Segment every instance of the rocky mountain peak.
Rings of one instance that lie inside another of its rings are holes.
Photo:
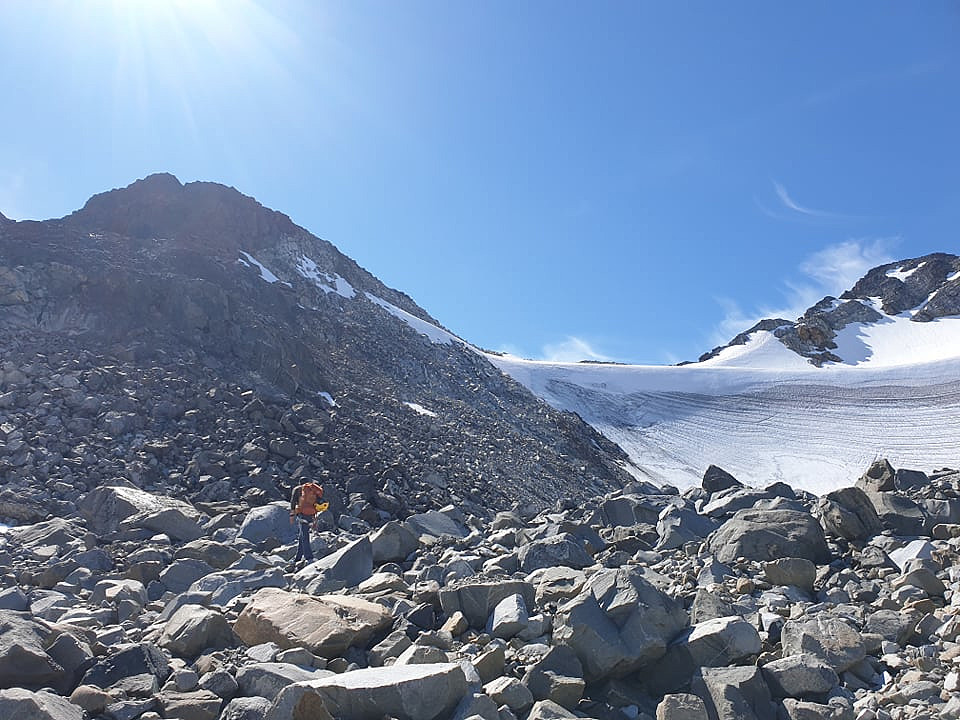
[[[819,367],[826,363],[845,361],[837,352],[837,333],[852,323],[869,324],[908,314],[911,322],[928,322],[943,317],[960,315],[960,256],[943,253],[935,253],[924,256],[886,264],[872,269],[850,289],[837,298],[827,296],[811,307],[798,320],[765,319],[737,336],[727,345],[718,347],[701,356],[698,361],[702,362],[716,357],[727,347],[746,344],[752,335],[759,331],[770,331],[787,347]]]
[[[234,188],[211,182],[194,182],[183,184],[171,173],[157,173],[137,181],[126,187],[94,195],[82,209],[65,218],[69,225],[137,239],[174,239],[232,252],[238,249],[256,250],[286,235],[294,234],[300,229],[285,214],[266,208],[254,199],[241,193]]]

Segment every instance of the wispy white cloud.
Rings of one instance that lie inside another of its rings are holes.
[[[710,340],[714,346],[724,345],[737,335],[765,318],[782,318],[794,321],[810,307],[827,295],[836,296],[849,289],[870,269],[891,262],[895,259],[891,254],[899,238],[872,238],[868,239],[853,239],[825,247],[804,259],[797,268],[798,278],[786,278],[783,282],[782,302],[750,308],[744,308],[730,298],[717,298],[717,302],[723,310],[724,316],[714,329]]]
[[[554,343],[548,343],[542,347],[539,353],[531,354],[511,344],[501,345],[497,351],[520,357],[551,362],[559,362],[568,363],[589,360],[604,362],[614,361],[614,359],[600,352],[584,339],[573,336],[569,336],[562,340]]]
[[[820,217],[831,217],[835,214],[824,211],[810,208],[801,205],[794,200],[789,194],[784,186],[777,181],[773,181],[774,187],[777,195],[783,204],[789,209],[802,214]]]
[[[564,340],[556,343],[548,344],[543,347],[541,359],[553,362],[578,362],[582,360],[609,361],[613,359],[596,350],[585,340],[573,336],[569,336]]]

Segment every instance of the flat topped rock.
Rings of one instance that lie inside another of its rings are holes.
[[[350,646],[365,646],[373,634],[388,627],[394,621],[389,610],[381,605],[351,596],[326,596],[316,597],[274,588],[263,588],[254,595],[234,625],[234,632],[248,647],[272,641],[282,648],[305,647],[316,654],[329,658],[337,657]]]
[[[282,690],[267,715],[265,720],[357,720],[370,720],[387,716],[403,720],[433,720],[446,717],[467,692],[466,678],[460,665],[452,663],[397,665],[387,667],[362,669],[321,679],[292,684]]]
[[[709,548],[719,562],[726,563],[743,557],[749,560],[770,561],[786,557],[804,558],[818,564],[829,562],[830,555],[821,525],[808,513],[786,509],[770,510],[747,509],[738,511],[714,533],[708,539]]]

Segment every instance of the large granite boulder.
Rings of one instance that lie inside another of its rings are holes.
[[[818,513],[825,530],[833,535],[852,540],[865,540],[880,532],[883,528],[879,517],[866,492],[857,487],[849,487],[830,492],[819,501]]]
[[[84,712],[80,707],[72,703],[66,698],[46,691],[34,692],[21,688],[0,689],[0,717],[4,720],[83,720]]]
[[[393,621],[390,611],[384,606],[355,597],[334,595],[317,597],[266,587],[254,594],[234,625],[234,632],[248,647],[272,641],[284,649],[303,647],[320,656],[331,658],[337,657],[352,646],[364,647],[373,635],[388,628]]]
[[[770,691],[764,681],[760,668],[752,666],[702,668],[694,677],[691,687],[691,692],[704,700],[710,720],[774,720],[777,716],[775,707],[771,699]]]
[[[709,537],[708,547],[720,563],[731,562],[741,557],[758,561],[769,561],[785,557],[804,558],[818,564],[829,562],[830,558],[822,527],[812,516],[806,513],[792,510],[762,510],[749,509],[738,511],[714,533]]]
[[[183,658],[196,658],[203,650],[225,648],[234,644],[235,636],[226,618],[218,611],[198,605],[187,604],[179,608],[166,623],[161,634],[158,644],[170,651],[173,655]]]
[[[264,720],[370,720],[374,718],[389,717],[399,720],[434,720],[447,717],[467,692],[467,681],[460,664],[445,663],[441,664],[415,664],[358,670],[317,680],[292,684],[282,690]]]
[[[373,558],[371,542],[367,536],[363,536],[340,549],[309,564],[296,574],[291,584],[293,588],[312,594],[320,595],[351,587],[355,587],[370,577],[373,571]]]
[[[449,616],[458,611],[464,615],[470,626],[479,629],[484,628],[493,609],[506,597],[517,594],[521,595],[527,608],[535,607],[535,591],[533,585],[527,582],[517,580],[487,581],[482,582],[467,580],[441,589],[439,595],[440,604],[445,614]]]
[[[255,545],[268,541],[277,545],[296,543],[298,530],[294,523],[290,523],[289,504],[282,502],[273,502],[250,510],[245,517],[238,532],[238,538],[244,539]]]
[[[781,639],[784,656],[797,655],[805,653],[811,655],[829,666],[837,673],[845,671],[866,658],[866,645],[859,631],[846,620],[821,612],[812,617],[804,617],[789,621],[785,624],[781,633]]]
[[[45,650],[45,642],[51,633],[47,627],[33,620],[29,614],[6,610],[1,610],[0,615],[0,688],[15,688],[38,689],[57,685],[64,673],[64,669],[49,656]]]
[[[582,543],[572,536],[566,533],[560,533],[555,535],[534,541],[524,545],[520,550],[518,558],[523,572],[530,573],[538,569],[561,566],[577,569],[583,569],[593,564],[593,560],[585,550]]]
[[[202,535],[201,523],[203,516],[189,503],[165,496],[151,494],[138,488],[125,486],[101,486],[89,492],[78,502],[77,509],[86,520],[89,530],[99,534],[106,534],[117,530],[126,521],[133,525],[168,534],[172,538],[180,540],[194,540]]]
[[[642,571],[636,568],[600,570],[591,577],[582,593],[559,607],[554,624],[554,640],[572,647],[582,664],[587,682],[626,675],[663,656],[668,643],[688,625],[688,617],[681,604],[658,589],[644,577]]]

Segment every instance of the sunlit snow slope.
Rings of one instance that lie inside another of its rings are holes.
[[[746,344],[728,347],[711,360],[681,367],[544,363],[491,355],[489,360],[555,407],[575,412],[630,454],[638,475],[681,486],[699,482],[706,467],[715,463],[749,484],[762,485],[778,480],[819,493],[852,483],[876,457],[887,457],[895,466],[925,470],[960,466],[960,317],[946,317],[924,323],[911,321],[909,311],[874,323],[851,323],[837,333],[835,353],[845,361],[818,368],[785,346],[771,331],[752,332]],[[864,305],[879,305],[875,300],[864,299]]]

